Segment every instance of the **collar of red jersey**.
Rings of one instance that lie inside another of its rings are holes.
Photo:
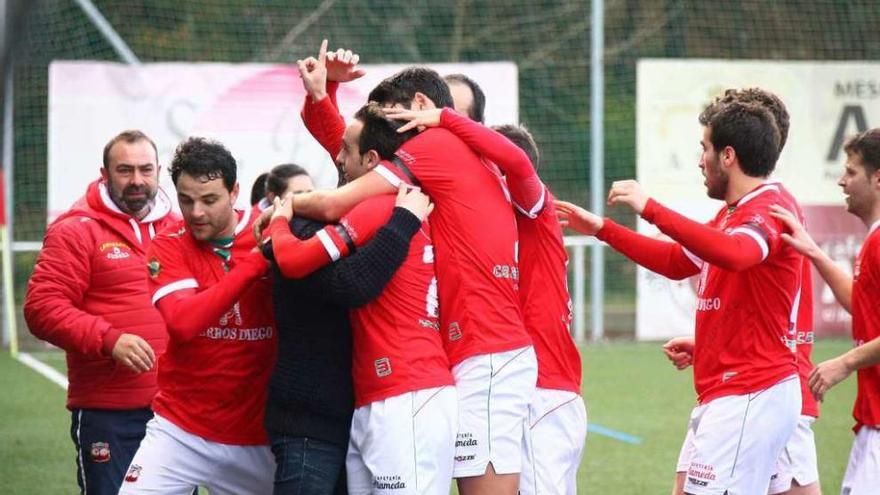
[[[879,228],[880,226],[880,219],[879,219],[873,223],[869,228],[868,235],[869,235]]]

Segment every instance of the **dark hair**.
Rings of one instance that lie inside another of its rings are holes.
[[[266,179],[269,174],[268,172],[264,172],[257,177],[254,182],[251,189],[250,199],[250,203],[252,206],[260,202],[264,198],[266,189]]]
[[[726,90],[720,95],[704,110],[703,114],[707,122],[711,115],[725,105],[737,101],[743,103],[756,103],[767,109],[775,119],[780,135],[779,151],[782,151],[786,143],[790,125],[790,118],[786,106],[778,96],[773,93],[758,87],[740,89],[732,88]],[[701,123],[705,124],[701,115]]]
[[[705,110],[700,116],[700,123],[711,129],[710,140],[715,150],[719,151],[728,146],[735,150],[742,171],[747,175],[753,177],[766,177],[774,170],[779,154],[780,135],[774,116],[761,104],[735,101],[728,104],[719,106],[707,117]]]
[[[266,190],[280,197],[284,194],[288,186],[287,181],[293,177],[302,175],[309,176],[308,172],[300,166],[295,164],[290,163],[276,166],[268,173],[266,180]]]
[[[175,186],[179,177],[184,172],[191,176],[211,180],[222,178],[224,185],[228,191],[232,191],[237,179],[237,167],[235,159],[227,149],[219,142],[199,137],[190,137],[177,146],[170,168],[170,173]]]
[[[849,158],[854,155],[860,157],[868,176],[873,174],[880,170],[880,128],[875,128],[863,132],[847,140],[844,145],[844,149]]]
[[[482,123],[484,122],[486,100],[485,95],[481,88],[475,81],[463,74],[450,74],[443,77],[447,83],[456,83],[464,85],[470,89],[473,96],[473,100],[468,112],[469,119]]]
[[[369,94],[368,101],[375,101],[382,105],[390,105],[399,104],[410,109],[411,103],[417,92],[422,93],[432,101],[437,108],[454,107],[448,84],[442,79],[436,71],[428,68],[415,66],[404,69],[380,82]]]
[[[413,129],[404,133],[396,132],[406,122],[386,118],[380,106],[375,102],[370,102],[359,109],[354,117],[364,124],[358,142],[359,149],[362,154],[370,150],[375,150],[381,159],[391,160],[399,147],[409,139],[418,134],[417,130]]]
[[[507,124],[491,127],[496,131],[504,136],[522,150],[529,158],[534,168],[537,170],[540,163],[540,153],[537,145],[532,135],[524,125],[513,125]]]
[[[104,168],[109,168],[109,158],[110,152],[114,145],[120,141],[125,143],[132,144],[142,140],[150,143],[154,151],[157,163],[158,161],[158,152],[154,141],[141,131],[137,130],[127,130],[118,134],[109,141],[105,146],[103,150],[103,164]]]

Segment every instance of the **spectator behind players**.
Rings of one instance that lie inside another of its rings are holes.
[[[864,493],[875,493],[880,485],[880,314],[877,310],[877,301],[880,294],[880,129],[872,129],[852,137],[844,146],[848,159],[838,183],[846,197],[847,211],[858,217],[868,229],[852,275],[845,272],[813,241],[796,219],[778,207],[773,215],[783,220],[793,232],[791,236],[783,235],[783,239],[811,260],[842,306],[852,313],[852,335],[855,347],[846,353],[821,363],[812,371],[809,382],[812,392],[821,400],[827,391],[852,373],[857,370],[857,394],[853,410],[855,437],[840,493],[856,495]]]
[[[77,481],[82,493],[117,494],[128,466],[145,432],[146,423],[152,416],[150,404],[157,390],[156,359],[165,351],[167,336],[165,323],[157,310],[150,304],[146,274],[146,251],[156,233],[177,220],[171,212],[171,201],[157,183],[160,170],[155,143],[140,131],[130,130],[113,137],[104,148],[101,178],[90,184],[84,196],[49,226],[25,296],[24,314],[32,334],[61,348],[66,352],[69,382],[67,406],[72,416],[71,436],[77,451]]]
[[[261,174],[263,187],[262,196],[256,202],[252,202],[254,219],[271,206],[276,197],[283,198],[288,191],[297,194],[314,190],[314,183],[306,170],[295,164],[290,163],[275,166],[268,172]]]
[[[450,74],[443,77],[447,83],[453,99],[453,105],[456,111],[468,116],[470,119],[480,123],[484,123],[485,117],[485,107],[486,101],[485,94],[477,83],[467,76],[463,74]]]
[[[264,172],[257,177],[254,182],[252,186],[250,198],[250,202],[251,206],[254,206],[261,202],[265,198],[266,186],[266,179],[269,174],[268,172]]]

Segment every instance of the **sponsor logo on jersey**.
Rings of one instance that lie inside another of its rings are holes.
[[[156,279],[159,275],[161,271],[161,264],[157,258],[153,258],[149,260],[147,265],[151,279]]]
[[[439,332],[440,328],[439,322],[435,321],[427,320],[423,319],[419,319],[418,324],[422,327],[431,329]]]
[[[516,266],[506,265],[495,265],[493,268],[493,276],[496,278],[518,280],[519,272],[518,268]]]
[[[229,323],[234,321],[234,325],[242,325],[242,319],[241,314],[240,307],[237,301],[230,310],[229,310],[220,318],[219,323],[220,326],[226,326],[231,324]]]
[[[715,297],[713,298],[698,298],[696,308],[697,311],[711,311],[720,310],[721,306],[721,301],[719,297]]]
[[[98,247],[101,252],[107,251],[109,249],[124,249],[130,251],[131,247],[122,242],[115,241],[111,242],[107,242],[103,243]]]
[[[104,463],[109,462],[110,458],[110,447],[108,442],[93,442],[90,447],[90,455],[93,462],[98,463]]]
[[[449,341],[456,341],[462,338],[462,333],[459,324],[456,322],[451,322],[448,328],[448,337]]]
[[[738,374],[738,372],[732,371],[727,371],[729,372],[724,372],[722,375],[722,381],[723,383],[728,381],[733,378]]]
[[[687,472],[689,482],[699,486],[707,486],[709,481],[715,481],[716,477],[713,466],[707,464],[697,463],[691,463]]]
[[[478,446],[478,442],[471,433],[459,433],[456,437],[455,448],[463,447],[474,447]]]
[[[121,250],[119,247],[113,247],[110,252],[107,253],[106,257],[107,259],[116,260],[125,259],[130,257],[130,252]]]
[[[379,490],[390,490],[405,489],[406,485],[401,476],[395,475],[389,476],[378,476],[374,477],[373,482],[374,489]]]
[[[181,227],[178,231],[170,234],[169,235],[170,238],[178,238],[182,236],[186,233],[186,229],[185,227]]]
[[[132,464],[128,470],[125,476],[124,481],[127,483],[136,483],[142,471],[142,467],[136,464]]]
[[[384,357],[374,361],[374,365],[376,373],[378,377],[383,377],[388,376],[392,374],[392,370],[390,361],[388,357]]]

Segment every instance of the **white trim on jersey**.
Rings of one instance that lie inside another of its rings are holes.
[[[880,228],[880,219],[879,219],[873,223],[870,227],[868,232],[868,236],[869,235],[875,231],[879,226]]]
[[[772,190],[779,192],[778,183],[766,183],[750,193],[747,194],[736,203],[737,207],[741,206],[755,197],[759,195],[764,192]]]
[[[543,187],[541,193],[541,195],[531,209],[527,210],[523,207],[519,205],[516,201],[513,201],[514,206],[524,215],[532,219],[536,218],[543,208],[545,204],[546,198],[546,187]]]
[[[316,236],[319,240],[325,249],[327,253],[330,257],[332,261],[336,261],[341,258],[341,253],[329,235],[324,229],[317,231]]]
[[[683,252],[692,263],[698,268],[703,268],[704,261],[689,250],[683,246],[682,247]]]
[[[195,278],[187,278],[170,283],[158,289],[154,294],[152,298],[152,304],[155,305],[162,298],[176,291],[192,288],[198,288],[199,285]]]
[[[252,209],[248,208],[243,211],[242,217],[236,226],[234,230],[234,235],[238,236],[237,235],[247,226],[251,216]]]
[[[386,179],[391,185],[395,187],[399,187],[402,181],[398,176],[384,165],[380,163],[373,170],[377,172],[380,176]]]
[[[745,226],[734,228],[731,232],[731,234],[742,233],[747,235],[754,239],[758,244],[762,252],[762,256],[761,261],[765,260],[769,254],[769,247],[766,240],[752,228]]]

